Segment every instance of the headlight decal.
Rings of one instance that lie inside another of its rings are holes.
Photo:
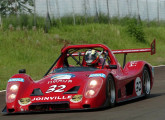
[[[93,78],[89,79],[89,80],[86,87],[84,96],[87,98],[92,98],[96,96],[99,92],[103,83],[103,79],[98,77],[97,78]]]
[[[19,88],[20,84],[20,82],[10,82],[9,84],[8,82],[7,89],[6,99],[7,103],[11,103],[12,102],[16,99]]]

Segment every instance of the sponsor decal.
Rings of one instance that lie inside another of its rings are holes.
[[[22,99],[18,100],[18,103],[22,106],[29,105],[31,103],[31,99],[27,97],[28,98],[20,98]]]
[[[142,92],[142,82],[140,78],[141,77],[137,77],[135,81],[135,91],[137,96],[140,96]]]
[[[45,97],[35,97],[31,100],[34,101],[48,101],[61,100],[71,99],[72,97],[72,95],[67,95],[69,96],[59,96]]]
[[[64,79],[69,79],[75,77],[75,75],[73,74],[67,73],[65,74],[61,74],[55,75],[51,77],[51,80]]]
[[[56,80],[48,81],[48,84],[61,83],[72,83],[72,80],[57,80],[59,79]]]
[[[106,78],[106,75],[102,73],[97,73],[99,74],[90,74],[89,78],[90,77],[101,77]]]
[[[82,95],[76,95],[71,98],[73,99],[70,99],[71,102],[76,103],[80,102],[82,99]]]
[[[8,82],[14,82],[15,81],[24,82],[24,79],[22,78],[11,78],[11,80],[10,78]]]
[[[57,92],[64,92],[64,88],[66,88],[66,85],[58,85],[60,86],[56,85],[51,85],[53,86],[50,86],[48,90],[47,89],[46,93]]]
[[[129,67],[137,66],[137,61],[131,61]]]

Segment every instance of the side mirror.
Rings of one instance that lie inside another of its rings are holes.
[[[24,73],[26,73],[26,69],[20,69],[19,72],[19,74]]]
[[[117,65],[109,65],[110,69],[117,69]]]

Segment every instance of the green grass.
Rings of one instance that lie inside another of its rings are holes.
[[[48,34],[44,34],[43,29],[34,30],[36,31],[30,30],[0,30],[0,90],[5,89],[8,79],[13,75],[17,73],[19,69],[26,68],[28,74],[35,80],[41,79],[48,69],[56,59],[59,55],[61,49],[65,43],[76,44],[91,44],[98,43],[107,45],[112,50],[118,49],[145,48],[150,47],[150,44],[155,37],[157,39],[156,44],[156,54],[152,56],[148,53],[128,54],[127,57],[127,61],[134,60],[144,60],[152,64],[152,65],[156,65],[165,64],[165,57],[164,53],[165,49],[165,37],[164,35],[165,31],[165,27],[155,27],[157,26],[149,27],[144,27],[146,43],[138,42],[135,38],[130,36],[127,32],[127,26],[108,24],[86,24],[84,25],[61,25],[56,28],[52,28]],[[122,66],[123,55],[116,55]]]
[[[34,22],[34,16],[32,15],[26,14],[22,14],[18,16],[14,15],[6,16],[8,17],[2,16],[2,20],[3,24],[2,27],[4,30],[10,29],[12,25],[13,30],[14,29],[19,29],[25,27],[27,29],[32,29],[34,25],[35,26],[38,28],[44,28],[45,24],[45,19],[44,17],[36,16],[36,22]]]

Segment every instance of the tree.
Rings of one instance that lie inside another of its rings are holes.
[[[32,8],[34,5],[34,0],[1,0],[0,3],[0,14],[3,15],[7,15],[14,14],[16,15],[20,13],[32,13]]]

